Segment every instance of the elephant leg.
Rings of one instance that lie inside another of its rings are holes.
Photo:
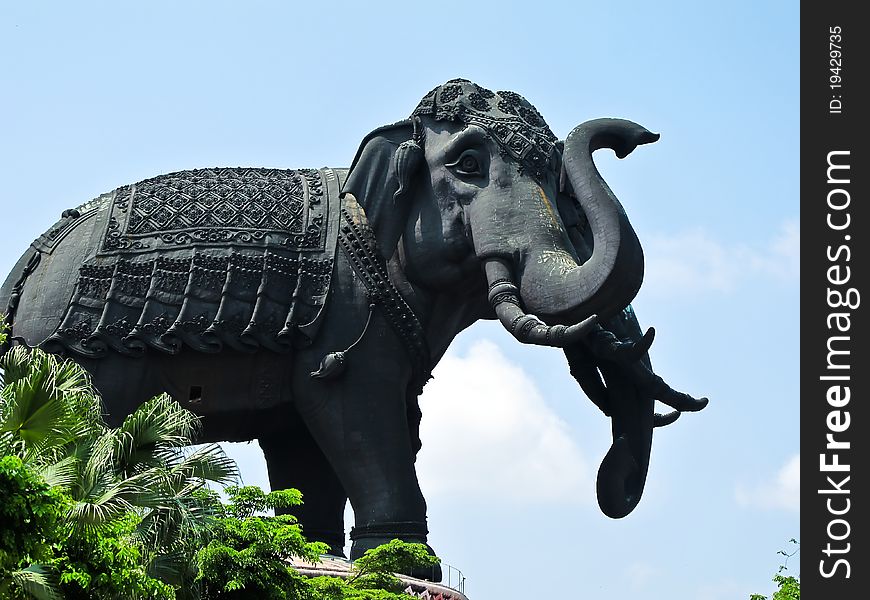
[[[298,488],[303,494],[303,505],[282,511],[295,515],[302,526],[306,540],[326,543],[329,547],[328,554],[344,557],[345,534],[344,513],[347,497],[340,480],[306,427],[300,421],[290,430],[258,439],[266,460],[271,488],[276,489]]]
[[[344,377],[338,381],[314,384],[316,389],[310,390],[311,404],[306,406],[304,397],[296,399],[300,413],[338,475],[354,509],[355,525],[350,535],[353,542],[350,559],[358,559],[368,550],[395,539],[425,544],[427,539],[426,504],[419,486],[414,465],[415,453],[411,443],[403,386],[385,384],[391,379],[377,376],[377,365],[370,368],[363,382],[354,377],[355,365],[351,365]],[[411,575],[440,581],[440,567]]]

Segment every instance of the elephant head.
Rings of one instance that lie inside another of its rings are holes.
[[[355,197],[366,212],[385,260],[398,260],[407,279],[422,288],[439,289],[454,287],[487,290],[488,318],[496,317],[520,342],[565,347],[573,374],[583,372],[581,347],[589,346],[587,367],[606,380],[614,421],[614,444],[599,472],[599,503],[606,514],[619,518],[635,507],[643,489],[654,423],[652,383],[656,378],[645,355],[653,337],[618,326],[624,310],[636,294],[643,279],[643,252],[624,210],[592,162],[592,151],[611,147],[621,159],[638,145],[656,141],[659,136],[632,122],[618,119],[600,119],[580,124],[560,143],[534,107],[519,95],[511,92],[494,92],[458,78],[427,93],[409,119],[377,129],[363,141],[342,191]],[[616,363],[604,348],[627,349],[630,365]],[[613,344],[594,342],[610,337]],[[578,377],[582,385],[593,379]]]
[[[500,322],[521,342],[564,347],[581,339],[597,320],[617,315],[637,293],[643,278],[643,256],[641,246],[621,206],[592,163],[591,152],[607,146],[623,157],[639,145],[657,140],[658,136],[629,121],[602,118],[576,127],[563,143],[558,141],[535,108],[517,93],[493,92],[460,78],[438,87],[423,98],[410,119],[374,131],[364,140],[344,189],[359,199],[372,224],[386,259],[398,251],[411,280],[442,288],[471,273],[485,273],[489,301]],[[587,260],[581,260],[560,216],[559,205],[567,189],[576,197],[589,225],[592,251]]]

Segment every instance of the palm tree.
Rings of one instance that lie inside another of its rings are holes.
[[[72,361],[62,361],[43,352],[18,346],[8,351],[0,361],[0,454],[14,454],[48,483],[63,490],[72,500],[67,518],[71,531],[100,531],[135,513],[139,518],[134,540],[150,563],[151,571],[162,579],[177,582],[184,579],[185,556],[195,548],[207,529],[216,501],[204,490],[209,482],[221,484],[237,482],[238,469],[217,444],[188,448],[199,432],[199,418],[163,394],[143,404],[116,429],[108,428],[102,418],[102,404],[86,372]]]

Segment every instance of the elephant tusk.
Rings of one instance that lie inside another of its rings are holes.
[[[669,425],[673,423],[680,417],[681,413],[678,411],[672,411],[666,414],[654,413],[653,420],[653,427],[663,427]]]
[[[509,267],[500,259],[490,259],[484,266],[489,282],[488,300],[502,325],[521,343],[553,347],[564,347],[576,343],[587,336],[589,332],[597,326],[598,320],[597,315],[592,315],[578,323],[570,326],[562,325],[547,325],[536,316],[525,312],[522,308],[518,289],[509,276]]]

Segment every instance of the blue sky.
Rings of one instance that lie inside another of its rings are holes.
[[[516,90],[533,102],[560,138],[583,120],[605,116],[629,117],[663,136],[623,161],[597,153],[600,169],[626,208],[645,248],[648,275],[634,305],[642,324],[659,330],[652,352],[654,367],[674,386],[712,399],[708,408],[656,433],[647,489],[639,507],[626,519],[614,522],[598,512],[592,481],[609,441],[609,424],[575,386],[559,351],[520,346],[494,323],[480,323],[458,337],[421,400],[424,414],[420,477],[430,508],[431,542],[444,560],[465,572],[470,600],[510,597],[621,597],[641,593],[649,600],[747,598],[751,592],[767,593],[788,539],[799,536],[799,386],[798,5],[792,2],[426,3],[369,3],[190,2],[108,3],[0,3],[0,272],[6,273],[28,244],[55,221],[61,211],[123,184],[179,169],[224,165],[287,167],[348,166],[362,137],[373,128],[406,117],[429,88],[460,75],[492,89]],[[232,448],[249,483],[263,483],[263,462],[253,445]],[[492,386],[478,386],[466,376],[469,368],[491,375]],[[789,561],[790,572],[800,572],[797,556]]]

